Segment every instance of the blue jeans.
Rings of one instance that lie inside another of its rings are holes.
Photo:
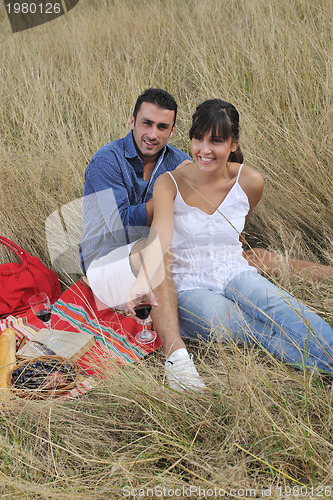
[[[326,372],[333,373],[333,331],[329,324],[296,299],[279,288],[253,270],[249,270],[241,273],[232,279],[228,284],[223,294],[206,289],[195,289],[182,291],[178,293],[180,328],[182,333],[185,337],[197,339],[232,341],[238,343],[257,343],[274,356],[299,368],[305,368],[315,367]]]

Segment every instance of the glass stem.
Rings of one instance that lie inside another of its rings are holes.
[[[47,321],[49,322],[45,322],[45,325],[49,331],[50,333],[51,329],[51,320]]]

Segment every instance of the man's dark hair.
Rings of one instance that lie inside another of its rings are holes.
[[[177,104],[173,96],[164,90],[156,88],[148,88],[139,96],[136,102],[133,113],[134,119],[136,119],[137,114],[143,102],[148,102],[154,104],[159,107],[165,109],[169,110],[174,111],[174,119],[173,126],[176,122],[177,110]]]

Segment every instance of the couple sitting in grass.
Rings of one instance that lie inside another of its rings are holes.
[[[264,181],[260,173],[243,164],[243,157],[239,144],[239,114],[233,105],[219,99],[206,100],[197,107],[190,131],[192,162],[188,155],[166,142],[175,131],[177,105],[173,97],[162,89],[147,89],[137,100],[131,119],[131,131],[126,137],[109,143],[98,150],[86,169],[83,204],[84,232],[80,250],[82,267],[97,298],[108,307],[126,307],[133,315],[135,307],[145,295],[152,301],[151,317],[164,349],[166,378],[171,388],[200,390],[205,387],[181,336],[205,340],[217,339],[239,343],[255,342],[274,356],[296,367],[315,367],[325,372],[333,373],[333,330],[327,323],[303,304],[260,274],[274,276],[279,263],[275,255],[260,249],[243,252],[244,229],[250,215],[262,196]],[[328,276],[331,269],[300,261],[292,261],[293,267]]]

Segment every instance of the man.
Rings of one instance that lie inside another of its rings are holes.
[[[174,134],[177,109],[177,105],[173,97],[164,90],[151,88],[146,90],[138,97],[131,119],[131,131],[126,137],[112,142],[100,148],[94,156],[86,169],[83,204],[83,215],[84,233],[80,250],[82,270],[86,273],[89,284],[97,298],[108,307],[120,307],[128,301],[128,294],[134,282],[141,263],[140,257],[153,215],[152,191],[156,178],[163,173],[175,169],[180,163],[190,161],[190,156],[166,142]],[[143,295],[153,288],[154,300],[151,317],[162,344],[167,359],[165,363],[166,377],[171,387],[176,389],[189,388],[195,391],[205,387],[180,336],[178,320],[177,295],[170,273],[170,255],[164,257],[160,253],[160,264],[157,275],[147,277],[147,288],[141,291]]]

